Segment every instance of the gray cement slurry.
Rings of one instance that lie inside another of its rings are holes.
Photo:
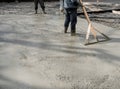
[[[70,36],[70,28],[67,34],[63,34],[63,26],[64,16],[60,15],[61,16],[45,15],[39,14],[37,15],[29,15],[31,16],[23,15],[0,15],[0,89],[120,89],[120,61],[119,48],[120,50],[119,41],[119,34],[120,36],[119,30],[114,29],[97,23],[93,23],[94,26],[101,31],[109,36],[111,39],[110,41],[96,44],[87,46],[83,46],[84,43],[87,26],[86,20],[78,18],[77,31],[77,36],[73,37]]]

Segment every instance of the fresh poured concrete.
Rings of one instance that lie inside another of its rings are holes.
[[[86,46],[84,44],[85,39],[85,35],[87,31],[87,23],[85,19],[78,18],[77,31],[77,35],[74,37],[70,36],[70,29],[67,34],[63,34],[63,29],[64,15],[45,15],[39,14],[37,15],[0,15],[0,89],[120,89],[120,46],[119,44],[120,40],[119,35],[120,37],[119,29],[115,29],[97,23],[93,23],[93,26],[110,37],[112,39],[109,41]],[[100,39],[102,37],[98,34]]]

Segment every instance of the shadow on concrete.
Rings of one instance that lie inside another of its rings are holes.
[[[110,38],[113,39],[109,42],[116,43],[120,43],[120,38]]]
[[[35,42],[24,40],[13,39],[9,39],[1,38],[0,36],[0,42],[2,42],[14,45],[19,45],[28,47],[32,47],[34,48],[46,50],[51,51],[60,52],[67,53],[71,55],[76,55],[74,54],[81,56],[95,57],[96,58],[99,60],[103,60],[101,61],[109,63],[111,64],[120,66],[120,65],[116,64],[114,61],[120,62],[120,57],[118,56],[113,55],[108,52],[110,51],[107,51],[101,48],[102,49],[98,48],[82,47],[81,48],[78,44],[78,46],[71,46],[60,44],[61,45],[53,43],[39,42]],[[33,86],[29,84],[25,83],[21,82],[23,81],[14,80],[0,73],[0,89],[61,89],[56,87],[54,88],[49,88],[45,86],[40,86],[42,87],[37,86]],[[118,43],[120,42],[120,38],[112,38],[111,42],[116,42],[114,43],[118,42]],[[4,66],[0,65],[0,71],[4,70],[10,66]]]
[[[47,50],[51,52],[59,52],[66,53],[72,55],[76,55],[85,56],[94,57],[109,63],[113,63],[114,65],[114,61],[119,61],[120,63],[120,57],[118,56],[113,55],[109,53],[110,52],[103,49],[91,48],[80,47],[74,46],[63,45],[59,45],[54,43],[38,42],[33,42],[24,40],[12,39],[8,39],[0,38],[0,42],[9,43],[15,45],[20,45],[29,47],[33,47],[39,49]],[[117,39],[116,41],[115,39],[115,43],[117,41],[118,43],[120,39]]]
[[[0,89],[61,89],[59,88],[48,88],[45,86],[40,86],[42,87],[36,86],[34,86],[24,83],[23,82],[11,79],[1,74],[0,75],[0,81],[3,83],[0,83]]]

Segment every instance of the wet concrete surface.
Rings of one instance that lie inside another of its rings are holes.
[[[119,36],[120,34],[118,29],[113,28],[97,23],[92,22],[95,27],[100,31],[109,36],[112,40],[96,44],[86,46],[84,45],[86,30],[88,25],[85,19],[78,18],[77,30],[77,34],[75,37],[70,36],[70,28],[67,34],[63,34],[63,29],[64,15],[60,14],[38,14],[36,15],[32,14],[28,15],[24,14],[19,15],[17,14],[5,14],[0,16],[0,89],[120,89],[120,57],[119,53],[120,49],[119,42]],[[103,39],[100,34],[96,35],[101,39]],[[90,37],[90,40],[94,38]]]
[[[34,14],[34,2],[23,2],[19,3],[15,2],[10,2],[12,3],[0,3],[0,14],[4,15],[5,14],[11,14],[26,15],[30,15]],[[59,12],[59,2],[46,2],[45,4],[46,8],[46,12],[49,14],[57,14],[55,13]],[[39,5],[38,13],[41,14],[42,14],[42,11]]]
[[[34,10],[34,3],[32,2],[24,2],[18,3],[13,2],[11,3],[0,3],[0,15],[33,15],[35,13]],[[92,14],[89,14],[91,20],[95,22],[100,23],[104,25],[105,25],[119,29],[120,29],[120,23],[119,25],[120,21],[120,15],[114,14],[110,12],[106,13]],[[89,3],[84,5],[89,8],[87,8],[87,11],[92,11],[89,9],[90,5],[91,5],[99,9],[105,10],[116,9],[120,8],[120,2],[119,4],[117,0],[113,1],[115,2],[98,2],[100,3],[94,2],[83,2],[85,3]],[[54,15],[60,15],[59,8],[59,2],[45,2],[46,10],[47,14]],[[38,10],[38,14],[42,14],[42,11],[40,7]],[[81,8],[82,7],[79,7],[78,12],[79,14],[79,12],[83,12]],[[83,17],[85,16],[81,16],[79,17]]]

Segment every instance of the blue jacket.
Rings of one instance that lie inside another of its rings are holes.
[[[74,2],[77,2],[80,6],[80,4],[79,0],[60,0],[60,8],[66,8],[64,9],[71,8],[78,8],[78,5],[75,5]]]

